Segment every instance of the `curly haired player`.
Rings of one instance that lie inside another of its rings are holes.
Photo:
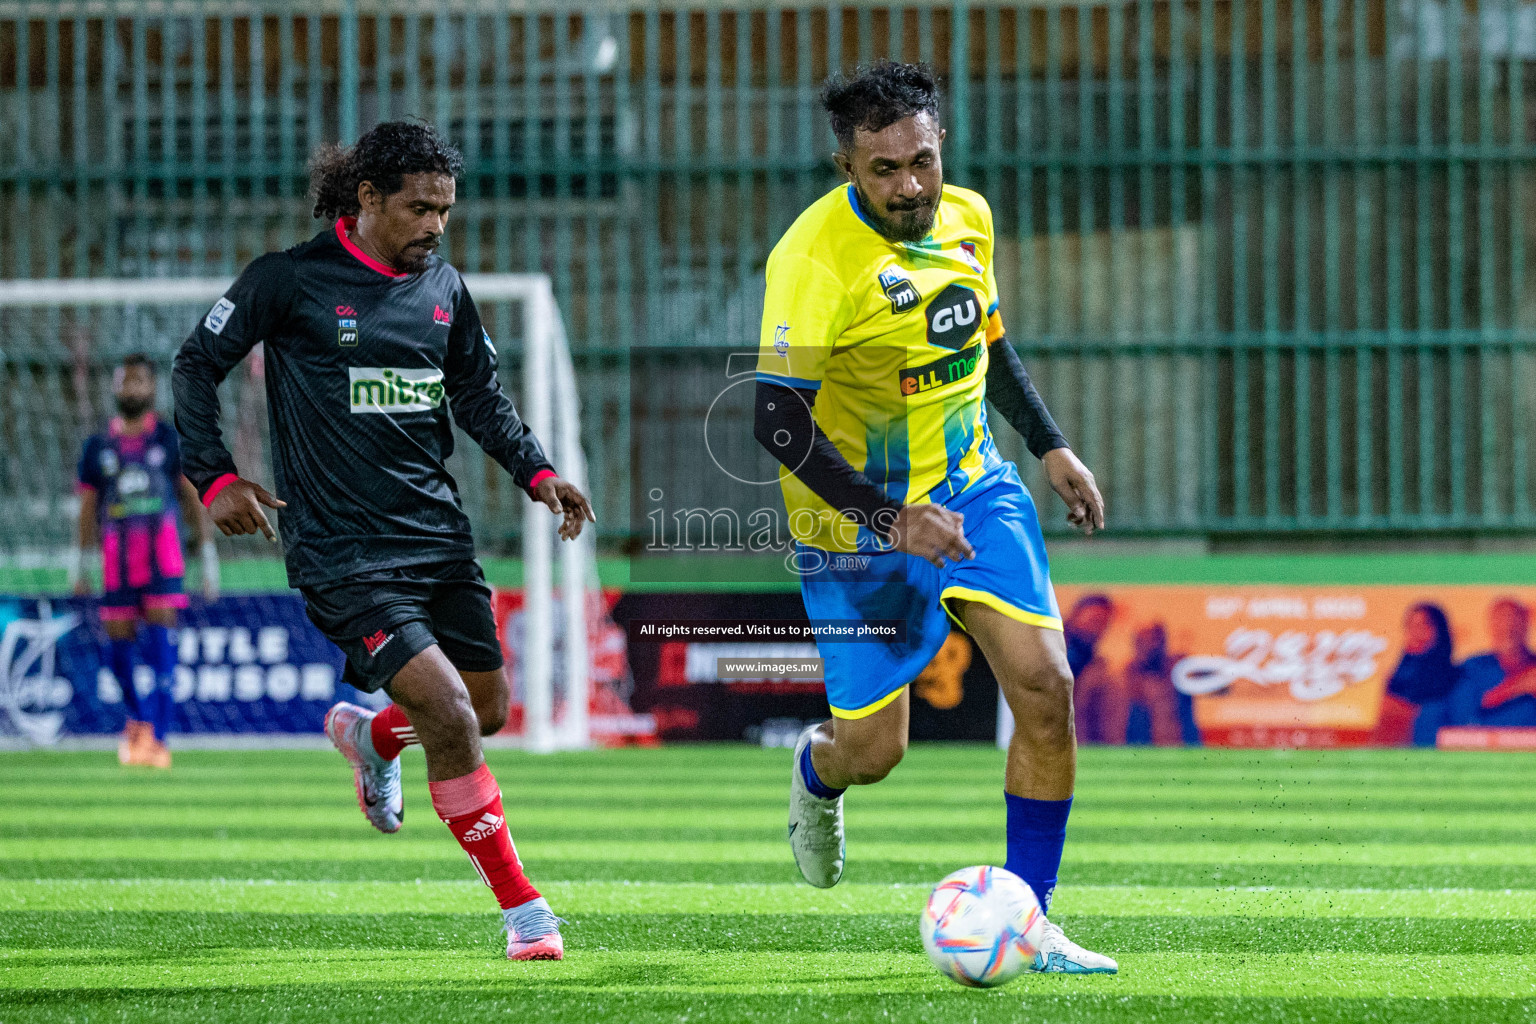
[[[428,125],[393,121],[375,126],[351,147],[323,149],[311,165],[315,216],[330,223],[311,241],[255,260],[207,314],[178,353],[173,377],[185,473],[225,535],[274,534],[262,507],[278,509],[290,584],[302,592],[309,617],[346,655],[346,679],[365,691],[385,690],[395,702],[376,715],[347,702],[333,706],[324,723],[329,737],[352,764],[363,812],[380,831],[396,832],[404,815],[398,756],[404,745],[419,742],[424,749],[433,805],[501,905],[511,960],[563,958],[559,921],[524,874],[506,824],[500,790],[482,756],[480,739],[504,725],[510,695],[489,598],[455,482],[447,470],[454,422],[505,468],[518,486],[562,518],[559,535],[571,541],[593,517],[587,497],[556,473],[498,383],[496,352],[459,272],[436,254],[462,172],[461,155]],[[217,386],[258,342],[264,342],[277,497],[241,476],[220,437]]]

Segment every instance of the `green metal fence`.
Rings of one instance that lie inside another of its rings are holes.
[[[823,75],[878,56],[930,61],[945,76],[948,180],[981,189],[995,208],[1004,320],[1075,446],[1100,475],[1118,528],[1143,533],[1534,529],[1531,429],[1536,381],[1536,298],[1526,272],[1536,135],[1526,100],[1536,48],[1536,4],[1511,0],[1247,0],[819,5],[213,0],[0,0],[0,277],[232,273],[256,254],[309,236],[305,154],[387,117],[422,116],[448,129],[468,162],[446,254],[466,271],[544,271],[553,276],[581,373],[599,510],[610,533],[643,534],[641,490],[661,485],[718,504],[690,466],[638,481],[634,467],[672,432],[703,422],[730,348],[755,345],[764,259],[794,215],[832,184],[831,139],[814,98]],[[0,326],[7,380],[42,380],[59,401],[51,426],[0,431],[0,457],[20,462],[70,449],[88,421],[103,338],[60,346],[38,326]],[[666,348],[668,402],[633,416],[632,361]],[[6,500],[40,500],[26,473],[3,472]]]

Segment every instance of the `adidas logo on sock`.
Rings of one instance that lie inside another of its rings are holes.
[[[490,837],[503,827],[505,818],[487,811],[482,815],[481,819],[464,834],[461,841],[468,842],[476,842]]]

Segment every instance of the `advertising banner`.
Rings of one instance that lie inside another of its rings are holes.
[[[772,745],[790,745],[805,723],[824,720],[830,715],[820,671],[798,671],[794,664],[819,658],[815,640],[787,639],[774,634],[796,632],[792,625],[809,626],[799,593],[665,593],[628,593],[614,605],[614,618],[628,636],[628,658],[634,677],[633,707],[653,715],[662,738],[674,740],[744,740]],[[909,735],[915,740],[992,740],[996,730],[997,690],[995,679],[969,639],[957,630],[914,683]],[[678,639],[663,638],[659,623],[694,624],[693,634],[706,634],[708,623],[724,624],[742,636]],[[738,666],[754,664],[780,666],[757,671]],[[785,628],[767,628],[777,622]]]
[[[177,656],[172,692],[176,705],[173,733],[319,733],[326,709],[338,699],[368,702],[366,696],[340,682],[343,655],[309,623],[297,595],[228,596],[211,605],[193,596],[176,632]],[[51,744],[63,736],[115,734],[123,728],[125,715],[120,682],[104,664],[102,653],[106,639],[90,599],[0,598],[0,736],[20,737],[37,744]],[[155,685],[153,671],[139,658],[133,683],[141,694],[149,694]]]
[[[1350,587],[1058,586],[1074,676],[1079,742],[1192,742],[1236,746],[1434,745],[1444,727],[1448,746],[1489,748],[1499,740],[1469,741],[1467,728],[1536,727],[1536,657],[1530,646],[1530,613],[1536,590],[1461,586],[1380,586]]]
[[[589,729],[594,743],[609,745],[648,745],[658,742],[657,724],[653,716],[635,713],[629,701],[635,685],[631,677],[624,634],[610,615],[620,598],[619,590],[588,591],[586,611],[589,684]],[[510,714],[501,735],[521,735],[524,730],[524,704],[522,662],[525,640],[523,620],[524,594],[519,590],[497,588],[495,592],[493,608],[512,687]],[[554,717],[557,724],[564,716],[564,683],[565,619],[561,609],[561,596],[557,593],[552,602],[551,619],[554,629],[554,645],[551,655],[555,701]]]

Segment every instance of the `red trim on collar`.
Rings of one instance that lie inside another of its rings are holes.
[[[336,222],[335,228],[337,236],[342,245],[357,259],[372,270],[392,278],[400,278],[408,276],[407,272],[396,270],[372,258],[351,240],[348,233],[356,227],[356,217],[340,217]]]
[[[140,434],[133,436],[147,436],[155,431],[157,424],[157,419],[153,412],[145,413],[144,428]],[[109,423],[109,435],[114,436],[124,436],[123,432],[125,425],[123,419],[119,416],[111,419]]]

